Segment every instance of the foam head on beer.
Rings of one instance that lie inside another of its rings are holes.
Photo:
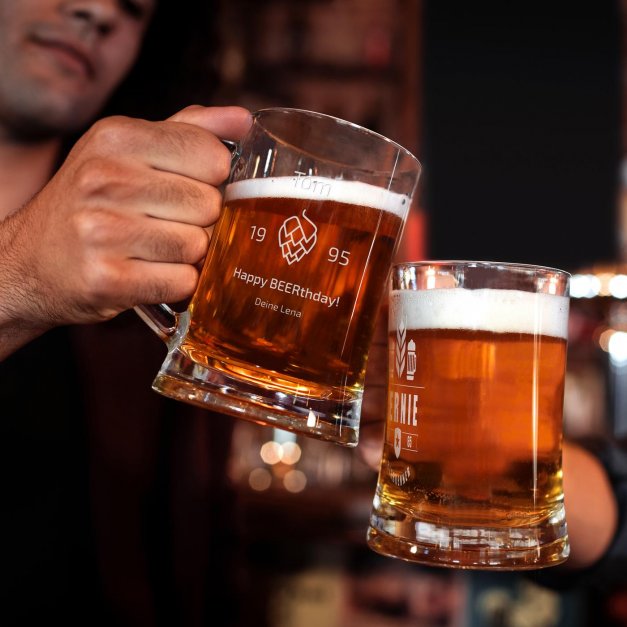
[[[442,288],[422,291],[394,290],[391,295],[390,307],[389,330],[394,332],[402,322],[406,329],[454,329],[474,331],[489,331],[495,333],[514,333],[537,334],[566,339],[569,304],[569,297],[507,289],[491,289]]]
[[[361,206],[391,212],[403,220],[405,219],[410,203],[408,196],[390,191],[386,189],[362,182],[303,175],[291,177],[273,177],[242,180],[228,185],[225,192],[225,202],[243,199],[258,198],[284,198],[326,200],[351,205]]]

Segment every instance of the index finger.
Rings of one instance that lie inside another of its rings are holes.
[[[249,111],[239,106],[217,107],[206,107],[198,105],[191,105],[171,116],[168,121],[181,122],[198,126],[212,133],[222,139],[239,140],[247,133],[252,124],[252,116]]]
[[[180,111],[161,123],[162,128],[180,126],[181,135],[187,136],[186,149],[182,155],[178,150],[169,151],[174,146],[168,141],[168,151],[151,162],[152,167],[184,175],[212,185],[219,185],[228,177],[231,161],[231,153],[215,139],[240,140],[248,131],[252,123],[251,112],[241,107],[205,107],[198,105],[192,105]],[[175,162],[170,159],[171,153],[176,156]],[[190,140],[195,135],[198,142]],[[204,152],[206,157],[198,158]],[[174,133],[172,138],[180,134]]]

